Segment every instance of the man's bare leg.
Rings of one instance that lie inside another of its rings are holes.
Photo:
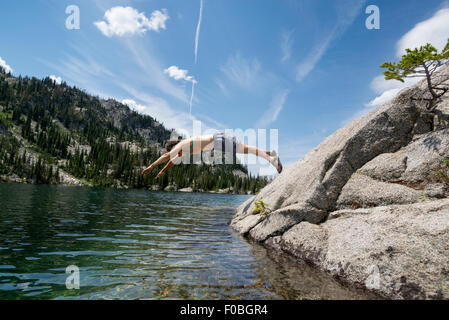
[[[274,157],[272,156],[270,151],[266,151],[254,146],[247,145],[243,143],[240,143],[237,147],[237,153],[246,154],[252,154],[261,157],[266,160],[275,167],[278,171],[278,172],[282,171],[282,166],[278,157]]]

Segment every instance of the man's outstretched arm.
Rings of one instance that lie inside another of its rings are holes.
[[[173,159],[166,164],[165,166],[159,173],[156,177],[156,179],[157,179],[163,175],[167,170],[174,166],[174,162],[172,161],[176,161],[177,156],[176,158],[175,156],[175,159]]]
[[[160,164],[166,162],[170,159],[170,153],[166,153],[163,155],[157,160],[144,170],[142,171],[142,175],[143,175],[149,172],[155,167]]]

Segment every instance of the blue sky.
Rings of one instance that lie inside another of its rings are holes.
[[[17,0],[0,3],[1,18],[0,23],[0,63],[11,68],[13,73],[41,78],[51,75],[94,94],[123,101],[140,112],[150,114],[167,126],[192,130],[192,120],[200,120],[204,128],[229,129],[271,128],[279,131],[279,154],[286,165],[292,164],[337,129],[392,97],[401,89],[401,84],[382,81],[380,63],[398,58],[402,48],[431,42],[440,47],[449,36],[449,2],[440,0],[378,1],[346,0],[337,1],[297,0],[256,0],[252,1],[222,0],[152,0],[116,1],[112,0],[82,1],[41,0],[37,1]],[[377,5],[380,11],[380,30],[368,30],[365,25],[367,5]],[[80,30],[66,29],[66,8],[70,5],[78,5],[80,12]],[[274,173],[264,166],[252,168],[255,173]],[[193,83],[195,87],[190,113],[190,103]]]

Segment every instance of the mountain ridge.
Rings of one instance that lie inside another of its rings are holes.
[[[67,184],[124,188],[145,188],[153,190],[174,190],[190,188],[194,191],[202,191],[240,193],[255,193],[268,183],[268,178],[248,175],[247,167],[239,164],[221,166],[195,165],[181,165],[171,169],[159,180],[155,179],[156,171],[141,177],[141,170],[159,157],[166,150],[162,147],[172,133],[153,117],[137,113],[128,106],[113,99],[103,99],[93,96],[78,88],[68,86],[65,82],[58,84],[48,77],[41,80],[27,77],[15,77],[0,70],[0,150],[3,154],[0,158],[0,180],[26,183]]]

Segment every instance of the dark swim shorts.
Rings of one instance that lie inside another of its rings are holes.
[[[236,154],[237,148],[239,141],[235,136],[231,136],[226,134],[223,132],[218,132],[214,134],[214,150],[219,151],[225,153],[229,153]]]

